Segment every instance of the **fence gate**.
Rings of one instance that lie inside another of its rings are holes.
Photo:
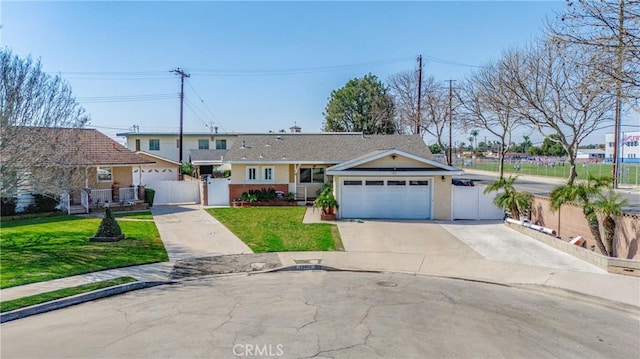
[[[453,186],[453,219],[469,219],[473,220],[494,219],[504,219],[504,211],[500,208],[496,207],[492,202],[497,193],[493,192],[486,194],[483,193],[485,186],[457,186]]]
[[[208,204],[210,206],[229,206],[229,186],[230,178],[214,178],[208,177],[207,182]]]
[[[200,182],[196,181],[161,181],[157,182],[151,183],[146,186],[155,190],[154,205],[179,204],[196,204],[200,203]]]

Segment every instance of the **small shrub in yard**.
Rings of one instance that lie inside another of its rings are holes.
[[[108,206],[105,211],[105,215],[101,223],[95,236],[90,238],[91,241],[115,241],[120,240],[124,238],[120,227],[112,213],[111,209]]]
[[[0,212],[2,216],[11,216],[16,214],[15,210],[16,206],[16,198],[2,197],[1,200],[1,207]]]

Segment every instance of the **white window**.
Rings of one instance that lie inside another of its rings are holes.
[[[273,181],[274,179],[274,168],[272,167],[263,167],[262,170],[263,176],[263,180],[266,181]]]
[[[98,182],[112,182],[113,179],[112,174],[112,167],[97,167],[97,172]]]
[[[246,175],[247,181],[255,181],[258,179],[257,174],[257,167],[247,167],[246,174],[247,172],[247,177]]]

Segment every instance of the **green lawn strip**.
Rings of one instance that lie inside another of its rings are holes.
[[[88,237],[94,235],[100,223],[101,219],[76,216],[57,216],[59,217],[41,218],[3,223],[0,232],[0,288],[4,288],[55,279],[102,270],[158,262],[167,261],[168,257],[154,222],[138,221],[123,221],[119,223],[126,238],[118,242],[105,243],[89,242]]]
[[[306,211],[306,207],[257,207],[253,208],[213,208],[206,210],[213,215],[251,248],[255,253],[266,252],[291,251],[331,251],[336,250],[336,243],[341,243],[339,236],[335,236],[337,231],[332,230],[333,224],[303,224],[302,220]]]
[[[505,162],[504,172],[511,174],[534,175],[553,177],[568,178],[570,168],[566,163],[564,166],[557,164],[553,167],[524,162],[520,164],[519,172],[515,166],[517,164]],[[591,175],[596,177],[607,176],[611,176],[612,170],[612,165],[603,163],[591,163],[583,165],[579,163],[576,166],[576,171],[579,179],[586,179]],[[637,173],[640,169],[638,165],[624,165],[623,172],[621,179],[624,183],[628,183],[632,184],[636,183]],[[471,166],[466,166],[462,168],[467,168],[498,172],[498,162],[481,162]]]
[[[93,291],[100,289],[106,288],[137,281],[135,278],[129,277],[120,277],[113,279],[92,283],[82,285],[74,287],[61,289],[53,291],[16,299],[7,301],[0,302],[0,312],[5,312],[14,310],[59,299]]]
[[[153,220],[153,217],[150,211],[145,211],[141,212],[122,212],[114,213],[114,217],[119,218],[135,219],[144,220]]]

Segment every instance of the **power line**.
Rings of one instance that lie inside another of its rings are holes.
[[[178,96],[174,93],[161,93],[159,94],[150,94],[132,95],[110,96],[102,96],[84,97],[80,97],[76,98],[78,102],[85,103],[100,103],[123,102],[150,101],[174,99]]]
[[[190,81],[188,80],[187,79],[187,83],[189,86],[200,100],[200,101],[204,106],[205,108],[220,127],[224,130],[224,127],[222,123],[217,117],[211,110],[208,106],[203,99],[192,85]]]

